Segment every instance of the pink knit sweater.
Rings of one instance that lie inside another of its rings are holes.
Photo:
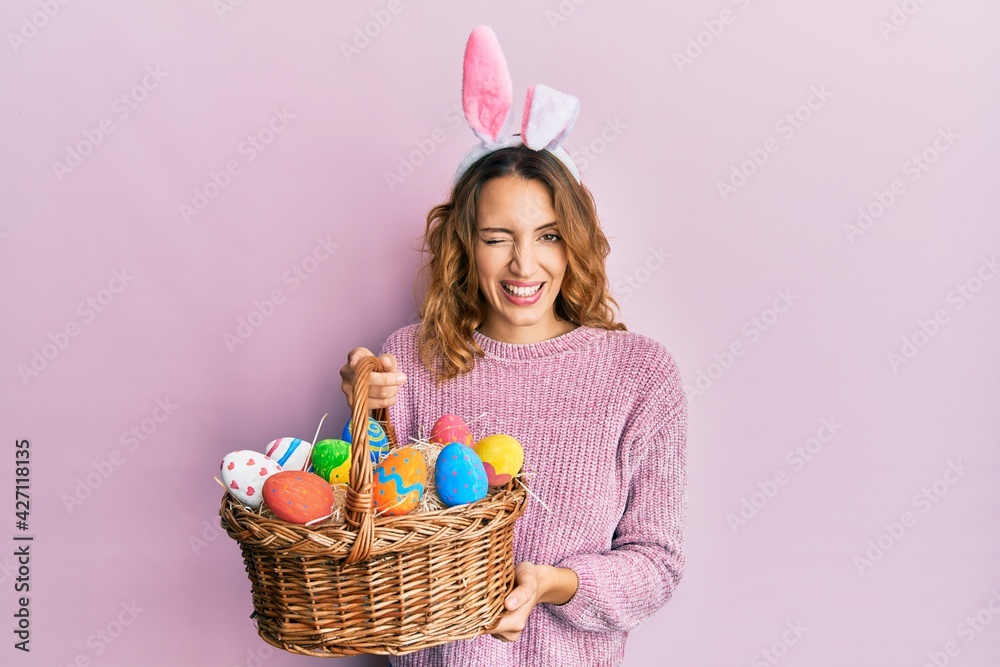
[[[477,359],[474,370],[435,389],[433,376],[422,366],[416,345],[419,323],[394,331],[380,352],[394,354],[407,378],[389,412],[402,444],[411,435],[426,436],[438,417],[450,412],[470,421],[486,411],[488,416],[469,425],[477,439],[496,432],[516,437],[525,449],[525,470],[534,472],[529,487],[549,508],[530,498],[515,528],[514,559],[574,569],[580,582],[577,593],[566,605],[537,604],[519,641],[506,643],[486,635],[390,659],[394,667],[605,667],[621,663],[628,631],[661,607],[670,597],[682,575],[684,564],[682,541],[686,515],[686,429],[687,403],[676,365],[662,344],[637,333],[581,327],[555,338],[530,344],[510,344],[473,333],[487,356]]]

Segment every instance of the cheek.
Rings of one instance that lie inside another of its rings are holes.
[[[558,250],[553,253],[549,265],[549,271],[552,276],[560,279],[564,277],[568,266],[566,254],[564,250]]]
[[[476,272],[481,288],[492,284],[501,267],[497,258],[489,253],[480,253],[476,255]]]

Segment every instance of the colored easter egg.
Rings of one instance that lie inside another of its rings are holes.
[[[506,484],[521,470],[524,460],[524,453],[520,442],[511,436],[503,434],[495,434],[483,438],[475,445],[474,449],[482,461],[490,486],[501,486]]]
[[[372,461],[377,464],[390,450],[390,446],[387,435],[381,425],[374,419],[369,416],[368,423],[368,438]],[[353,442],[350,427],[352,421],[348,420],[344,427],[341,439],[349,443]]]
[[[411,447],[404,447],[391,451],[377,466],[373,475],[373,491],[375,508],[382,514],[393,515],[407,514],[417,507],[423,495],[426,479],[426,468],[424,458],[419,451]]]
[[[347,484],[349,480],[350,460],[350,443],[336,439],[325,439],[316,443],[312,451],[312,468],[309,472],[314,472],[332,484]]]
[[[304,470],[312,448],[311,443],[297,438],[286,437],[274,440],[264,449],[264,453],[277,462],[285,470]]]
[[[334,500],[334,493],[329,483],[318,475],[303,471],[291,470],[277,473],[268,477],[264,484],[263,493],[266,504],[277,517],[291,523],[304,524],[331,514]]]
[[[486,497],[488,488],[488,482],[485,470],[481,460],[473,449],[460,443],[451,443],[444,447],[438,456],[435,468],[435,482],[438,495],[445,505],[452,506],[473,502]]]
[[[473,443],[473,437],[471,431],[465,422],[460,417],[450,414],[445,414],[436,421],[432,429],[429,437],[429,441],[437,444],[445,445],[456,442],[472,447]]]
[[[259,452],[247,450],[238,450],[228,454],[223,458],[220,468],[222,480],[230,494],[242,503],[255,509],[260,507],[262,500],[262,492],[266,479],[273,475],[282,471],[281,466],[271,458]]]

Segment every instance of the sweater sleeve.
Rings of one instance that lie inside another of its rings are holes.
[[[390,335],[381,348],[379,355],[388,354],[395,356],[399,364],[399,370],[407,375],[407,382],[399,386],[395,403],[389,406],[389,415],[396,432],[399,446],[407,446],[410,435],[417,435],[412,432],[414,419],[413,387],[417,378],[412,371],[411,365],[415,352],[411,336],[405,335],[405,330],[401,329]]]
[[[681,579],[684,567],[683,536],[686,520],[686,455],[687,401],[676,365],[668,352],[651,374],[657,380],[622,433],[623,461],[630,471],[626,508],[615,530],[610,550],[604,553],[573,554],[554,565],[575,570],[580,584],[573,599],[562,605],[547,605],[553,614],[578,628],[589,631],[627,631],[652,614],[669,599]]]

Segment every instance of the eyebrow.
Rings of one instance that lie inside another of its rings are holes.
[[[495,232],[506,233],[513,234],[512,230],[506,228],[496,227],[485,227],[478,230],[480,232]],[[559,225],[555,220],[539,227],[534,230],[535,232],[552,227]]]

